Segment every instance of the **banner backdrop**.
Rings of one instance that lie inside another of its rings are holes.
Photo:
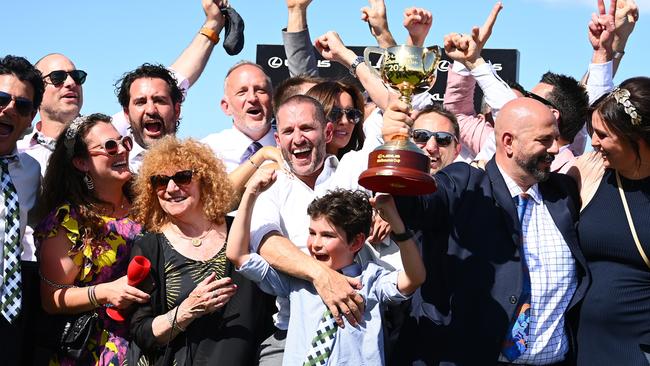
[[[259,44],[257,50],[256,63],[261,66],[270,77],[274,86],[283,80],[289,77],[286,56],[283,45],[277,45]],[[518,81],[518,72],[519,52],[515,49],[483,49],[483,56],[486,61],[492,62],[499,76],[504,80]],[[314,48],[317,57],[320,76],[329,78],[342,79],[353,82],[360,87],[358,81],[351,76],[346,68],[336,62],[323,59]],[[433,96],[435,100],[443,101],[448,69],[452,63],[443,52],[442,60],[438,66],[437,79],[433,88],[429,91]],[[475,106],[479,111],[482,95],[480,88],[475,87]],[[350,49],[358,55],[362,55],[365,47],[359,46],[351,46]],[[371,59],[373,66],[377,68],[378,55],[375,59]]]

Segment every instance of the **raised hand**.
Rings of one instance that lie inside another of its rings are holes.
[[[484,47],[491,35],[494,25],[499,14],[503,7],[502,2],[497,2],[493,7],[484,24],[480,27],[473,27],[470,35],[464,35],[457,33],[451,33],[444,37],[444,46],[446,54],[454,60],[462,63],[470,69],[476,66],[482,60],[481,53]]]
[[[370,234],[367,239],[368,242],[372,244],[377,244],[383,241],[389,234],[391,230],[390,224],[381,217],[380,214],[377,213],[373,215],[373,220],[371,224]]]
[[[393,230],[400,233],[405,231],[405,227],[397,210],[394,200],[392,196],[388,194],[381,193],[376,196],[370,199],[370,203],[377,211],[381,217],[393,226]]]
[[[210,28],[214,30],[218,33],[222,30],[225,24],[225,18],[221,12],[220,8],[229,6],[229,0],[201,0],[202,7],[206,16],[205,26]]]
[[[287,8],[298,8],[305,9],[309,6],[312,1],[313,0],[286,0]]]
[[[598,0],[598,14],[592,12],[592,18],[588,26],[588,37],[594,51],[600,51],[608,53],[611,53],[614,36],[615,26],[615,15],[617,3],[617,0],[611,0],[609,10],[606,10],[604,0]]]
[[[618,0],[616,4],[615,21],[615,35],[613,43],[613,50],[620,52],[624,51],[627,40],[632,32],[639,18],[639,10],[635,0]]]
[[[385,141],[390,141],[395,135],[404,136],[410,136],[413,119],[409,113],[409,108],[407,104],[401,101],[395,96],[391,95],[391,99],[388,106],[383,114],[383,119],[382,134]]]
[[[432,24],[433,18],[431,12],[422,8],[411,7],[406,9],[405,8],[403,24],[409,34],[409,38],[406,43],[409,44],[421,47],[424,43]]]
[[[344,45],[338,33],[330,31],[316,39],[315,44],[316,48],[323,58],[335,61],[340,63],[347,67],[349,67],[356,57],[356,54]]]
[[[361,20],[368,23],[371,33],[377,40],[380,47],[388,47],[396,44],[389,30],[384,0],[369,0],[369,6],[361,7]]]
[[[246,193],[256,196],[268,189],[275,181],[277,177],[277,174],[275,170],[262,168],[257,171],[250,179],[247,183],[246,189]]]

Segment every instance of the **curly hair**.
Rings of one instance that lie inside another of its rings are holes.
[[[360,190],[352,191],[344,189],[336,189],[330,191],[325,195],[316,199],[309,204],[307,212],[311,219],[315,219],[323,217],[329,222],[338,228],[340,228],[345,232],[348,243],[351,243],[355,236],[362,232],[365,236],[369,236],[372,218],[372,208],[368,200],[369,196],[364,192]]]
[[[345,93],[349,94],[353,100],[354,108],[358,109],[362,114],[362,121],[354,126],[350,140],[347,145],[337,151],[337,158],[341,159],[344,154],[352,150],[359,150],[362,148],[365,138],[363,130],[363,120],[365,119],[364,110],[364,99],[360,91],[354,85],[339,81],[326,81],[315,85],[305,94],[314,98],[319,101],[322,105],[329,122],[337,122],[335,121],[329,121],[329,116],[340,94]]]
[[[633,149],[637,163],[641,164],[641,158],[639,141],[643,140],[646,144],[650,145],[650,78],[646,77],[633,77],[622,82],[618,88],[627,90],[630,94],[629,101],[641,118],[641,123],[636,125],[632,123],[631,117],[626,111],[623,105],[616,100],[613,92],[604,95],[595,101],[588,114],[588,125],[591,130],[591,120],[594,112],[598,113],[604,123],[620,138],[627,141]]]
[[[85,139],[91,129],[100,123],[111,124],[111,117],[100,113],[94,113],[68,122],[56,141],[55,149],[49,159],[48,166],[43,182],[43,187],[40,199],[40,208],[38,214],[39,219],[65,203],[69,203],[72,207],[76,209],[80,217],[79,225],[85,229],[85,235],[93,236],[103,232],[102,227],[105,223],[97,211],[97,206],[108,203],[98,198],[95,191],[89,189],[83,180],[85,173],[77,169],[73,163],[74,158],[89,159],[90,157]],[[130,181],[123,186],[123,191],[127,199],[131,200]],[[75,124],[74,131],[70,131],[72,124]],[[83,239],[92,239],[90,236]]]
[[[231,210],[236,199],[236,194],[226,173],[224,164],[218,159],[210,148],[194,139],[180,140],[173,136],[165,136],[147,151],[134,186],[136,198],[132,207],[134,220],[144,225],[145,230],[156,232],[160,232],[163,226],[171,221],[169,215],[163,211],[158,199],[157,192],[151,184],[150,177],[175,168],[179,170],[193,170],[193,179],[199,179],[200,198],[203,205],[203,211],[206,217],[212,222],[218,224],[225,222],[225,215]]]
[[[19,56],[7,55],[7,56],[0,58],[0,75],[14,74],[20,81],[29,83],[32,86],[34,95],[33,98],[33,107],[36,111],[40,106],[42,100],[45,87],[41,74],[31,63],[24,58]]]

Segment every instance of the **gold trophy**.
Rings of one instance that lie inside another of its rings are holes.
[[[368,169],[359,176],[359,184],[372,191],[389,193],[397,195],[420,195],[435,192],[436,188],[435,180],[430,173],[430,160],[410,139],[409,135],[396,135],[369,154]],[[364,50],[364,60],[367,66],[389,86],[399,91],[401,100],[411,107],[410,101],[413,94],[429,90],[435,82],[437,66],[441,58],[438,46],[425,48],[413,46],[402,45],[384,49],[376,47],[369,47]],[[374,53],[383,55],[378,73],[371,65],[369,56]]]

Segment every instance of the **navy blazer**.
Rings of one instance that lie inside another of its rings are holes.
[[[520,252],[521,232],[515,204],[493,158],[483,171],[462,163],[452,164],[435,175],[439,190],[430,195],[415,197],[396,197],[397,206],[408,228],[422,231],[422,253],[427,272],[427,278],[421,289],[424,301],[434,305],[436,318],[434,323],[422,318],[413,329],[403,329],[400,335],[415,341],[399,341],[396,351],[400,360],[408,358],[407,351],[399,345],[420,343],[419,358],[424,358],[430,364],[485,365],[497,362],[504,337],[514,316],[522,288],[522,272]],[[579,212],[579,195],[574,181],[568,176],[552,173],[548,180],[538,185],[546,206],[575,259],[579,285],[568,309],[573,309],[584,295],[588,281],[585,259],[580,250],[575,226]]]

